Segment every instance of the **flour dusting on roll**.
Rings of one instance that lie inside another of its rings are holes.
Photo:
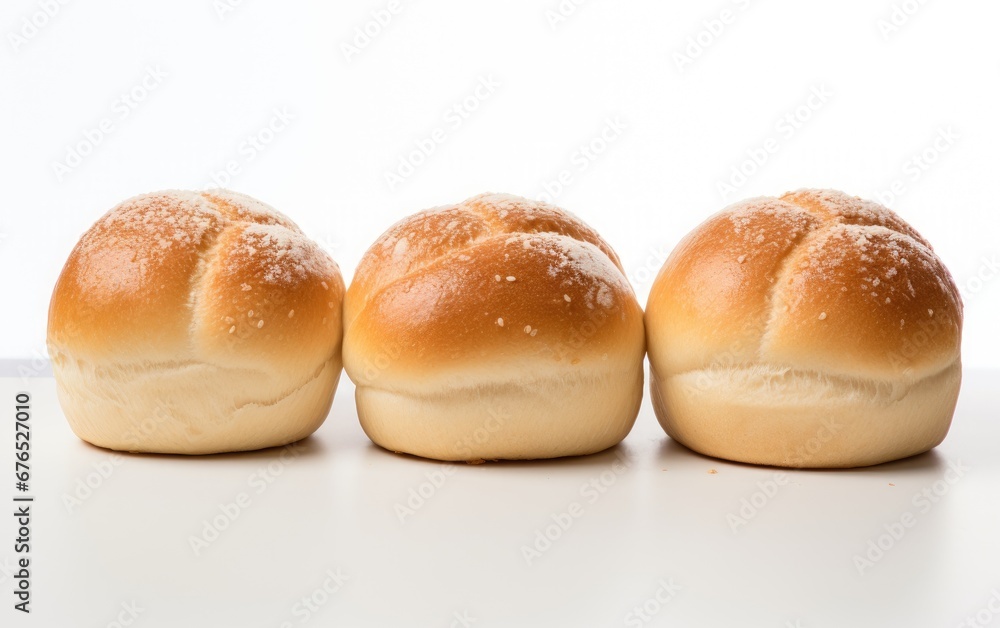
[[[48,341],[60,402],[74,432],[84,440],[113,450],[192,454],[248,450],[285,444],[304,438],[317,429],[329,411],[341,369],[343,279],[335,262],[285,216],[249,196],[223,190],[202,192],[168,191],[133,197],[111,210],[84,234],[67,261],[54,290],[49,310]]]
[[[615,445],[625,437],[634,422],[642,396],[644,343],[642,313],[614,251],[596,232],[575,217],[551,205],[507,195],[485,194],[455,205],[420,212],[395,224],[369,249],[359,265],[345,300],[344,368],[357,386],[356,399],[362,427],[374,442],[389,450],[444,460],[533,459],[593,453]]]
[[[664,265],[651,290],[645,315],[653,402],[660,423],[671,437],[700,453],[743,462],[792,467],[849,467],[875,464],[925,452],[941,442],[949,429],[960,386],[962,303],[951,275],[926,240],[897,215],[880,205],[831,190],[801,190],[776,198],[754,198],[735,204],[704,222],[681,242]]]

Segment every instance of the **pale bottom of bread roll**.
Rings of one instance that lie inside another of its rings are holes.
[[[287,444],[309,436],[322,424],[329,412],[341,372],[340,360],[329,360],[302,381],[292,382],[277,373],[228,368],[197,362],[185,362],[173,364],[96,366],[62,358],[55,369],[60,400],[72,429],[78,437],[94,445],[121,451],[184,454],[204,454],[253,450]]]
[[[627,435],[634,423],[642,400],[643,371],[640,363],[625,373],[604,373],[475,387],[445,389],[432,394],[416,394],[366,386],[357,387],[356,398],[361,425],[371,440],[385,449],[439,460],[477,462],[485,460],[526,460],[590,454],[615,446]]]
[[[753,464],[806,468],[843,468],[873,465],[922,453],[938,445],[948,433],[962,378],[960,361],[940,372],[909,384],[831,377],[816,373],[761,367],[723,367],[693,371],[661,379],[651,371],[651,393],[658,420],[670,437],[693,450],[709,456]]]

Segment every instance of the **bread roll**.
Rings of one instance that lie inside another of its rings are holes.
[[[801,190],[776,198],[755,198],[735,204],[707,220],[685,238],[666,261],[651,290],[646,315],[652,397],[658,420],[672,438],[702,454],[743,462],[790,467],[852,467],[876,464],[925,452],[941,442],[949,429],[960,386],[962,303],[952,277],[926,240],[896,214],[878,204],[830,190]]]
[[[442,460],[528,459],[590,454],[620,443],[632,427],[642,398],[644,342],[642,313],[614,251],[595,231],[573,216],[553,206],[507,195],[485,194],[459,204],[420,212],[394,225],[375,242],[360,263],[345,300],[345,370],[357,386],[356,399],[362,427],[375,443],[389,450]]]
[[[328,414],[341,370],[343,280],[336,264],[289,219],[263,203],[241,194],[220,190],[207,192],[166,191],[134,197],[115,207],[86,232],[70,255],[54,289],[49,311],[48,342],[60,402],[74,432],[85,441],[111,449],[147,452],[197,454],[258,449],[300,440],[315,431]]]

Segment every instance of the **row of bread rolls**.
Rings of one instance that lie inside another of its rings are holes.
[[[532,459],[593,453],[618,444],[630,431],[642,401],[644,356],[649,353],[652,406],[669,436],[700,453],[743,462],[796,467],[852,467],[879,463],[928,451],[948,432],[959,389],[962,305],[952,278],[927,241],[893,212],[877,204],[829,190],[806,190],[734,204],[702,223],[675,248],[652,285],[645,316],[612,248],[586,223],[553,205],[493,193],[411,215],[389,228],[364,254],[348,291],[335,262],[282,213],[245,195],[220,190],[205,192],[166,191],[132,198],[115,207],[82,236],[58,279],[49,310],[48,343],[61,404],[74,432],[86,442],[118,450],[190,454],[249,450],[289,443],[314,433],[329,412],[342,366],[355,384],[358,415],[366,435],[385,449],[443,460]]]

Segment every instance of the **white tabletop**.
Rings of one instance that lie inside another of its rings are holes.
[[[299,626],[497,626],[959,626],[968,620],[1000,623],[1000,473],[997,372],[967,372],[951,435],[934,452],[892,464],[847,471],[786,471],[735,464],[699,456],[666,438],[646,402],[631,435],[619,447],[593,456],[542,462],[445,465],[386,452],[369,443],[357,423],[351,383],[344,377],[330,418],[316,434],[293,449],[195,458],[116,454],[82,443],[71,433],[57,405],[52,378],[0,379],[4,425],[0,432],[0,468],[12,468],[14,393],[27,389],[33,405],[31,615],[13,611],[14,519],[0,518],[0,583],[4,626]],[[15,491],[9,470],[0,497],[9,502]],[[214,519],[223,528],[215,539],[206,522]],[[212,542],[194,549],[192,537]]]

